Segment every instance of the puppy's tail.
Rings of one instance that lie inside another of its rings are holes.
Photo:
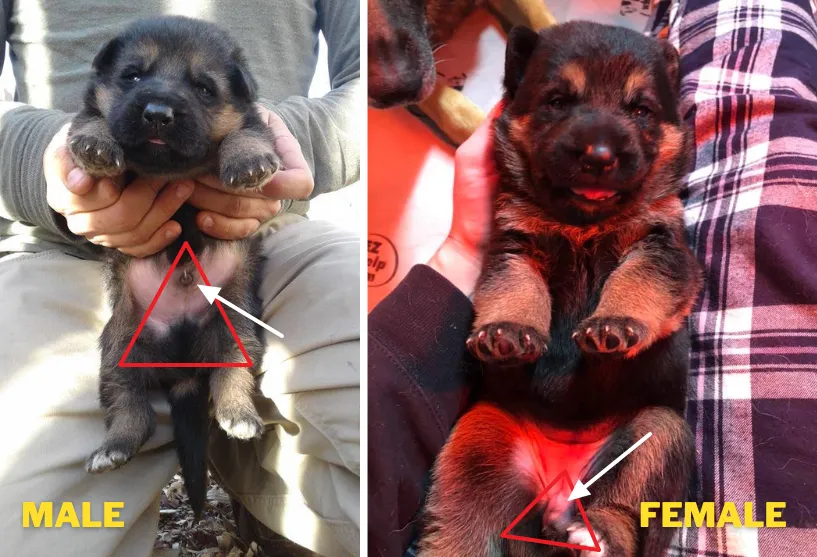
[[[209,386],[206,380],[197,379],[177,384],[169,394],[177,454],[186,490],[196,521],[201,517],[206,497],[207,475],[207,452],[209,417]]]

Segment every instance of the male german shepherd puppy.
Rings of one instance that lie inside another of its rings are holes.
[[[690,161],[691,139],[679,115],[679,56],[673,47],[625,29],[585,22],[572,22],[537,33],[525,28],[514,28],[507,46],[504,107],[495,125],[496,161],[500,177],[492,235],[474,301],[476,320],[467,346],[486,366],[481,401],[462,417],[436,463],[427,509],[427,522],[420,555],[448,557],[575,555],[577,550],[499,538],[502,531],[565,469],[572,482],[589,479],[649,431],[653,437],[592,486],[591,495],[581,500],[603,550],[585,555],[658,557],[667,549],[673,530],[660,527],[660,518],[649,528],[638,527],[641,501],[682,501],[693,462],[692,438],[682,415],[685,405],[689,339],[684,324],[702,282],[700,269],[685,240],[679,191]],[[587,546],[594,545],[564,486],[558,486],[513,529],[514,534]]]
[[[69,147],[76,164],[93,176],[112,176],[124,173],[171,178],[193,177],[215,171],[225,185],[237,190],[259,188],[281,167],[272,136],[255,109],[256,86],[240,48],[224,31],[212,24],[181,17],[165,17],[138,21],[103,47],[93,62],[93,73],[81,112],[74,118],[69,133]],[[103,445],[87,459],[86,469],[94,474],[118,468],[130,460],[155,430],[156,415],[148,401],[148,389],[164,389],[171,404],[177,450],[191,504],[198,517],[203,506],[206,483],[206,451],[209,396],[212,392],[216,420],[229,435],[243,440],[259,436],[263,425],[253,405],[254,371],[260,367],[264,343],[261,329],[228,308],[228,314],[253,363],[253,369],[232,367],[216,368],[118,368],[118,363],[184,241],[188,241],[211,282],[222,287],[225,297],[258,316],[261,304],[256,295],[259,264],[258,244],[254,241],[220,241],[202,234],[195,225],[195,209],[185,204],[173,218],[183,226],[179,239],[164,251],[144,259],[131,258],[115,250],[107,250],[105,277],[112,315],[101,336],[100,400],[105,412],[107,434]],[[245,361],[216,307],[210,306],[197,287],[198,273],[191,258],[185,253],[129,355],[128,362],[240,362]]]

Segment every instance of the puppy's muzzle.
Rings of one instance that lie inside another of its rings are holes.
[[[172,107],[165,104],[157,103],[148,103],[145,107],[142,113],[143,121],[148,124],[161,127],[169,125],[174,121],[175,113]]]
[[[420,45],[405,31],[399,30],[391,37],[370,37],[369,43],[368,88],[370,104],[377,108],[383,108],[414,103],[418,102],[430,94],[435,81],[434,66],[431,55],[423,56]]]
[[[598,177],[612,172],[618,160],[618,156],[614,147],[608,142],[600,142],[592,143],[585,148],[584,152],[579,158],[582,172]]]

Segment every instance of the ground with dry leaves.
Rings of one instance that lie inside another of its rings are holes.
[[[163,490],[161,499],[159,528],[154,546],[153,557],[266,557],[261,549],[253,542],[249,547],[238,539],[229,497],[218,485],[211,481],[207,494],[208,503],[199,522],[193,525],[193,513],[188,501],[181,476],[177,474]]]

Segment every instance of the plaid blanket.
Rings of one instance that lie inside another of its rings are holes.
[[[814,6],[807,0],[679,0],[669,6],[669,38],[682,52],[682,100],[687,121],[694,126],[697,148],[695,168],[688,181],[686,215],[690,240],[707,272],[706,288],[690,320],[692,347],[688,418],[697,443],[697,468],[691,498],[700,502],[713,501],[719,510],[727,502],[735,502],[742,516],[744,502],[753,502],[757,519],[764,520],[766,502],[785,502],[785,528],[692,528],[681,531],[669,555],[792,557],[817,555],[817,94],[817,29]]]

